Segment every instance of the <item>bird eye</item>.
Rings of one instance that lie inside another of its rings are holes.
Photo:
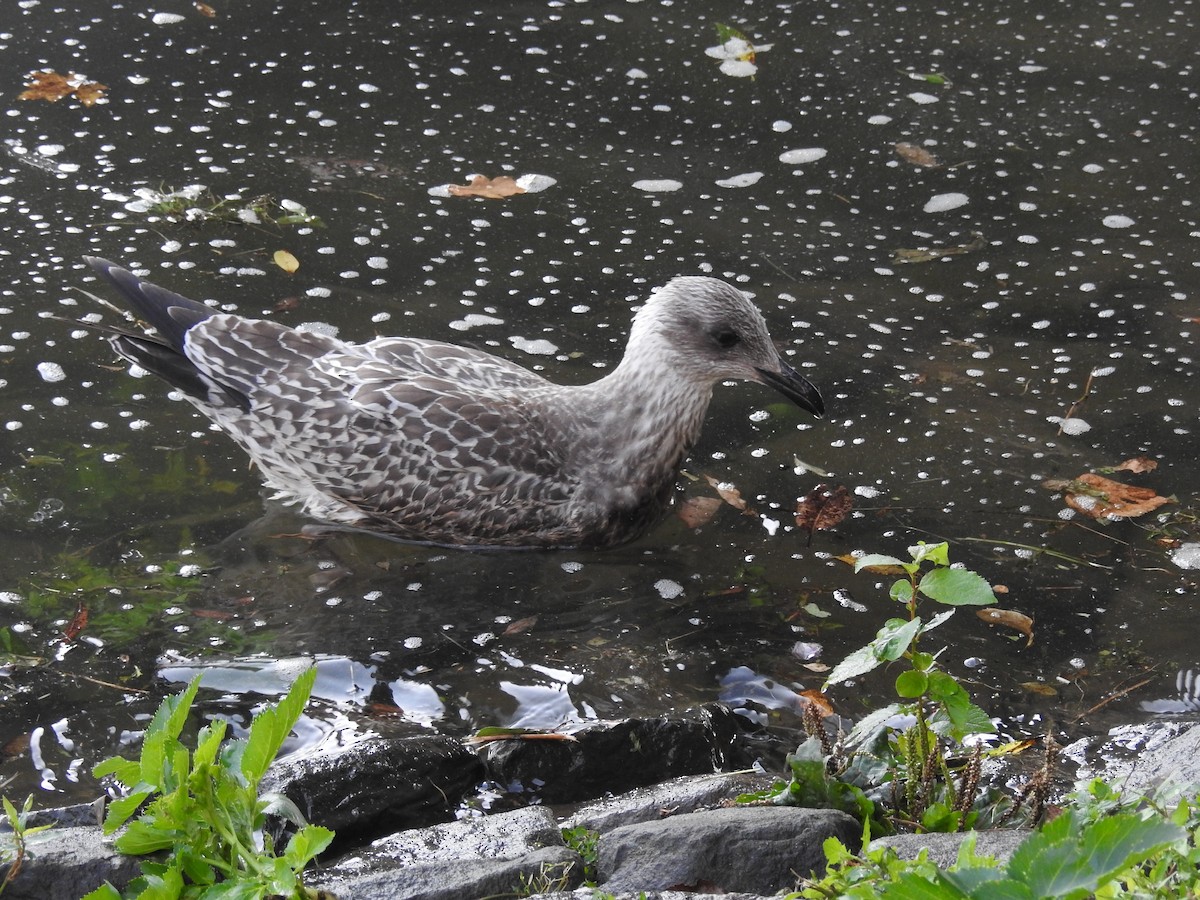
[[[740,343],[740,337],[735,331],[728,329],[720,329],[713,332],[711,336],[719,348],[724,349],[729,349]]]

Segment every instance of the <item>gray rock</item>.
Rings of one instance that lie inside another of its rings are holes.
[[[514,811],[404,831],[376,840],[364,851],[342,861],[326,872],[332,877],[355,876],[374,871],[434,862],[490,859],[504,861],[518,858],[545,847],[564,847],[561,832],[551,812],[543,807],[530,807]]]
[[[1136,793],[1156,793],[1165,803],[1177,799],[1181,794],[1194,795],[1196,785],[1200,783],[1200,729],[1195,722],[1176,721],[1152,722],[1113,728],[1105,740],[1096,743],[1102,769],[1099,774],[1117,788]]]
[[[511,860],[446,860],[380,870],[354,876],[330,877],[323,873],[315,873],[305,881],[310,886],[329,891],[340,897],[356,900],[471,900],[498,895],[519,896],[532,892],[569,890],[581,883],[584,863],[577,853],[562,847],[547,847]]]
[[[98,887],[106,880],[120,889],[140,874],[140,858],[119,855],[103,839],[101,829],[93,825],[59,827],[31,836],[30,855],[26,858],[20,872],[5,889],[4,900],[47,900],[51,898],[78,898]],[[0,867],[0,878],[6,869]]]
[[[372,739],[349,747],[271,766],[262,783],[263,791],[279,791],[290,797],[309,821],[338,831],[339,841],[365,834],[372,836],[447,820],[462,799],[484,777],[479,759],[453,738],[431,736]]]
[[[861,825],[852,817],[840,811],[776,807],[753,807],[711,810],[618,828],[600,835],[598,846],[598,871],[600,883],[606,892],[680,889],[684,890],[733,891],[769,894],[794,887],[798,878],[825,872],[825,859],[822,847],[824,840],[833,835],[854,851],[860,845]]]
[[[940,868],[947,868],[957,861],[959,848],[968,835],[964,833],[950,834],[930,833],[893,835],[872,840],[871,846],[883,845],[892,847],[901,859],[915,859],[923,849],[928,851],[928,858]],[[976,854],[991,856],[1001,863],[1006,862],[1022,841],[1030,835],[1029,830],[997,829],[975,833],[977,838],[975,849]]]
[[[594,831],[607,831],[626,825],[658,820],[668,816],[694,812],[699,809],[712,807],[743,794],[764,790],[776,780],[769,776],[744,773],[682,777],[649,787],[637,788],[616,797],[583,805],[566,816],[561,823],[564,828],[584,827]]]
[[[712,773],[726,766],[738,732],[736,717],[727,707],[712,703],[703,707],[660,717],[593,724],[574,733],[575,742],[543,741],[505,741],[485,745],[485,761],[491,777],[509,790],[529,794],[546,803],[566,803],[597,798],[607,793],[619,793],[679,776]]]

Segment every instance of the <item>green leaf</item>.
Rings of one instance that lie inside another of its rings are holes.
[[[920,618],[916,617],[911,620],[889,619],[879,631],[872,643],[875,655],[882,661],[894,661],[902,657],[908,649],[915,637],[921,630],[922,622]]]
[[[867,554],[856,559],[854,567],[855,574],[859,572],[863,569],[869,567],[880,567],[889,566],[904,567],[912,565],[889,555],[875,554]]]
[[[141,805],[155,791],[147,785],[121,798],[109,802],[103,825],[103,833],[107,835],[113,833],[133,815]]]
[[[923,671],[909,670],[900,674],[896,680],[895,689],[898,696],[911,699],[923,696],[928,688],[929,684],[929,676]]]
[[[269,815],[273,815],[281,817],[299,828],[303,828],[309,824],[298,806],[289,798],[285,794],[277,792],[270,792],[260,795],[259,801],[262,805],[262,813]]]
[[[1185,830],[1159,819],[1142,819],[1133,813],[1121,813],[1087,825],[1080,829],[1077,815],[1068,810],[1022,843],[1013,854],[1008,865],[1009,876],[1028,885],[1034,896],[1063,896],[1076,891],[1082,896],[1093,893],[1116,873],[1129,866],[1140,862],[1153,853],[1187,837]]]
[[[140,780],[140,765],[135,761],[127,760],[119,756],[114,756],[105,760],[93,767],[92,774],[97,779],[110,775],[114,776],[118,782],[128,789],[134,788]]]
[[[197,737],[197,745],[193,757],[192,768],[196,769],[215,762],[221,743],[224,739],[227,729],[227,723],[222,720],[216,720],[202,728]]]
[[[968,896],[950,884],[930,881],[918,874],[909,872],[901,875],[893,882],[878,885],[878,896],[892,900],[968,900]]]
[[[146,732],[147,736],[161,733],[177,740],[180,735],[200,684],[201,676],[197,675],[180,694],[166,697],[159,706]]]
[[[824,689],[858,677],[871,671],[883,663],[876,655],[872,645],[869,644],[849,654],[830,671],[824,684]]]
[[[254,717],[241,760],[240,768],[249,783],[256,786],[263,776],[302,713],[315,681],[317,671],[314,666],[298,677],[285,697],[273,708],[269,707],[261,711]]]
[[[891,587],[889,591],[890,598],[898,602],[906,604],[910,603],[913,598],[915,590],[911,582],[905,579],[898,579]]]
[[[995,733],[995,727],[986,713],[971,702],[969,696],[954,677],[944,672],[934,671],[929,673],[928,693],[939,705],[941,715],[935,716],[930,723],[931,728],[941,734],[945,734],[961,742],[967,735]]]
[[[927,561],[938,566],[949,566],[948,551],[948,543],[928,544],[920,540],[917,545],[909,547],[908,550],[915,563],[922,563]]]
[[[115,839],[114,846],[119,852],[129,855],[144,855],[173,847],[182,836],[177,829],[165,829],[159,826],[158,822],[147,815],[130,823],[127,829]]]
[[[981,606],[994,604],[998,602],[989,584],[978,574],[965,569],[938,568],[924,574],[917,587],[920,592],[936,601],[947,605],[958,606],[966,605]]]
[[[94,890],[83,896],[82,900],[122,900],[120,892],[108,882],[105,882]]]
[[[308,825],[293,835],[284,852],[283,858],[294,871],[298,872],[303,869],[305,865],[328,847],[334,838],[334,832],[326,828],[315,825]]]
[[[921,620],[916,618],[910,621],[899,619],[889,619],[877,633],[876,638],[864,647],[850,654],[834,667],[828,675],[824,687],[843,682],[870,672],[884,662],[893,661],[900,658],[908,648],[921,627]]]

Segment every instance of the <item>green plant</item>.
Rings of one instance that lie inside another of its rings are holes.
[[[7,797],[0,798],[10,831],[0,833],[0,864],[7,866],[0,883],[0,894],[3,894],[8,885],[18,876],[26,859],[30,858],[29,845],[36,842],[29,839],[34,836],[51,828],[52,824],[33,826],[27,824],[32,810],[33,796],[29,795],[19,812]]]
[[[200,729],[191,754],[179,739],[199,685],[199,676],[180,694],[163,700],[147,729],[139,761],[110,757],[92,770],[95,777],[113,776],[127,791],[125,796],[110,803],[103,827],[106,835],[129,823],[114,843],[117,851],[141,856],[167,850],[165,861],[142,862],[143,875],[130,885],[124,896],[153,900],[196,897],[205,900],[247,900],[270,897],[305,898],[313,896],[299,878],[304,867],[330,844],[334,834],[326,828],[305,823],[297,808],[281,795],[260,795],[257,786],[302,712],[315,680],[315,668],[300,675],[282,701],[255,714],[246,738],[225,741],[226,722],[214,721]],[[282,815],[299,827],[279,856],[262,828],[268,813]],[[108,883],[87,896],[86,900],[114,900],[123,896]],[[131,817],[148,801],[145,811],[131,822]]]
[[[561,833],[566,846],[580,854],[584,863],[583,882],[584,886],[595,886],[597,879],[598,843],[599,833],[584,826],[580,825],[574,827],[561,829]]]
[[[967,569],[950,567],[947,543],[921,544],[909,548],[910,561],[872,553],[857,559],[854,569],[902,573],[903,577],[893,583],[888,596],[904,606],[907,616],[888,619],[869,644],[848,656],[829,673],[825,687],[859,677],[888,662],[906,662],[908,667],[895,676],[894,688],[900,700],[862,719],[846,741],[849,748],[863,750],[879,761],[893,787],[894,816],[900,824],[923,831],[955,831],[973,826],[976,818],[975,804],[981,760],[977,752],[967,757],[956,788],[947,752],[971,736],[995,732],[989,716],[973,702],[955,677],[938,666],[937,655],[920,649],[921,638],[953,616],[955,606],[984,606],[997,602],[991,587],[980,575]],[[950,607],[925,621],[917,612],[922,598]],[[865,776],[873,767],[859,765]],[[900,720],[911,723],[904,727],[895,726]]]
[[[894,900],[1082,900],[1089,897],[1175,898],[1195,895],[1200,886],[1200,852],[1195,845],[1200,826],[1200,801],[1181,801],[1167,820],[1150,802],[1128,806],[1114,804],[1115,792],[1101,782],[1093,782],[1063,813],[1027,837],[1004,864],[975,853],[975,836],[965,838],[955,863],[942,871],[929,860],[924,850],[913,860],[901,860],[891,848],[869,845],[861,855],[853,855],[837,839],[826,840],[827,873],[822,879],[804,882],[791,898],[890,898]]]

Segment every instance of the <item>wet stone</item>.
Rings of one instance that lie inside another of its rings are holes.
[[[683,775],[711,773],[727,767],[733,754],[738,730],[735,715],[727,708],[716,703],[662,717],[632,719],[590,725],[574,734],[575,742],[545,741],[507,741],[487,745],[483,755],[491,778],[507,790],[547,803],[567,803],[596,798],[608,793],[619,793]]]
[[[261,788],[286,794],[310,822],[336,830],[340,841],[357,835],[380,835],[389,831],[435,823],[452,818],[454,809],[482,778],[482,768],[477,758],[456,740],[438,735],[368,740],[334,752],[320,753],[296,761],[285,761],[270,768]]]

